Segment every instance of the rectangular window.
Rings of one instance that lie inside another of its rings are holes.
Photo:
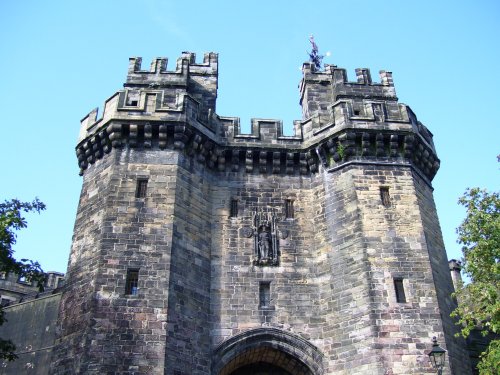
[[[395,290],[396,296],[396,301],[399,303],[407,303],[404,290],[403,279],[399,278],[395,278],[394,281]]]
[[[237,217],[238,215],[238,200],[236,199],[231,199],[230,208],[230,217]]]
[[[145,198],[146,196],[147,186],[148,180],[146,179],[138,179],[137,182],[136,194],[136,198]]]
[[[294,213],[293,200],[291,199],[286,199],[285,202],[285,217],[288,218],[294,218]]]
[[[267,308],[270,307],[271,300],[270,295],[270,282],[260,282],[259,285],[259,307],[263,308]]]
[[[382,105],[377,103],[378,104],[373,104],[373,112],[375,119],[375,121],[384,121],[384,117]]]
[[[137,295],[138,293],[138,284],[139,270],[137,269],[129,269],[127,272],[127,277],[126,281],[125,294],[128,295]]]
[[[390,200],[389,187],[380,187],[380,194],[382,203],[384,207],[390,207],[391,203]]]
[[[138,90],[127,90],[126,95],[126,101],[125,105],[128,106],[137,106],[140,98],[140,91]]]

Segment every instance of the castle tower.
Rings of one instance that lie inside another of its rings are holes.
[[[218,56],[211,52],[198,64],[193,53],[183,53],[174,71],[167,71],[167,58],[155,59],[149,71],[141,70],[141,59],[131,59],[125,87],[107,100],[99,120],[96,109],[83,119],[76,151],[83,181],[67,277],[59,315],[60,332],[54,353],[52,374],[80,373],[191,374],[235,375],[274,371],[285,374],[434,374],[427,357],[433,335],[448,352],[447,374],[470,374],[464,341],[453,337],[456,329],[448,315],[453,310],[452,284],[430,184],[439,166],[431,134],[407,106],[398,102],[390,72],[380,72],[380,83],[372,82],[369,69],[356,69],[357,82],[348,82],[346,71],[329,64],[320,72],[310,63],[304,64],[300,91],[303,119],[294,123],[294,136],[285,136],[279,120],[253,119],[251,134],[241,134],[238,118],[216,115]]]

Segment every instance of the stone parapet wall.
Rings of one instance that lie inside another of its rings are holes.
[[[16,347],[15,353],[18,357],[15,361],[11,362],[4,360],[0,363],[0,374],[22,374],[31,373],[39,375],[45,375],[49,373],[50,366],[52,355],[54,348],[54,342],[57,330],[57,322],[61,293],[48,294],[26,302],[18,303],[4,308],[6,322],[0,328],[0,337],[11,340]]]

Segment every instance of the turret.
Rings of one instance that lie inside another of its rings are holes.
[[[374,100],[387,103],[388,102],[397,103],[397,99],[391,72],[383,71],[379,71],[381,84],[372,82],[370,70],[365,68],[360,68],[356,69],[357,82],[349,82],[347,76],[346,70],[339,68],[335,65],[326,65],[324,71],[318,71],[312,63],[304,63],[302,68],[303,74],[303,78],[299,86],[301,95],[300,102],[302,106],[303,114],[303,120],[315,115],[319,115],[327,118],[332,116],[332,107],[338,100],[349,99],[356,101],[353,110],[358,116],[366,115],[363,104],[367,100]],[[401,115],[396,118],[402,120]]]
[[[127,89],[125,97],[125,106],[135,107],[139,106],[141,90],[148,89],[163,91],[162,106],[176,107],[176,96],[189,95],[200,103],[200,107],[201,117],[208,118],[209,113],[214,113],[215,109],[217,94],[218,66],[218,55],[215,53],[206,53],[202,63],[196,63],[196,54],[188,52],[183,52],[180,58],[177,59],[176,70],[172,72],[167,71],[167,67],[168,59],[164,57],[155,58],[152,62],[149,71],[141,70],[142,57],[129,58],[129,66],[127,80],[123,87]]]

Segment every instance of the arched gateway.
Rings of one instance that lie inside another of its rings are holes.
[[[237,335],[227,340],[218,346],[214,353],[212,363],[212,375],[218,375],[323,375],[323,354],[312,344],[299,336],[275,328],[258,328]]]

